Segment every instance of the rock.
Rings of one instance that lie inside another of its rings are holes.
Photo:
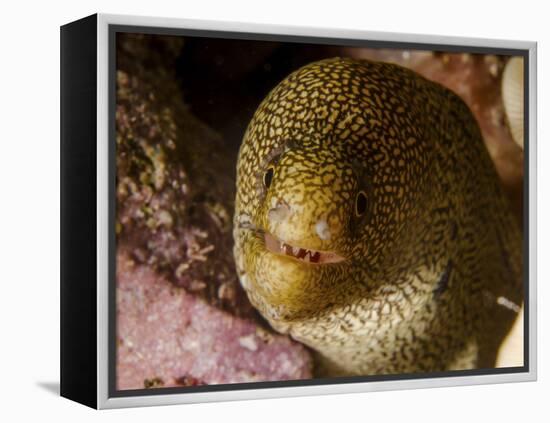
[[[119,38],[116,123],[117,135],[117,206],[116,211],[117,245],[125,248],[137,263],[146,264],[178,286],[194,292],[211,304],[241,316],[256,318],[256,314],[239,285],[235,272],[232,251],[231,221],[234,193],[234,169],[227,157],[232,154],[226,150],[221,136],[195,118],[184,103],[174,74],[169,71],[173,64],[177,38],[124,35]],[[220,290],[233,295],[219,295]],[[196,289],[201,283],[205,284],[204,289]]]
[[[117,278],[118,344],[117,389],[135,389],[178,386],[189,386],[275,380],[302,379],[311,377],[309,351],[282,335],[262,336],[255,321],[237,317],[210,305],[200,298],[173,284],[148,266],[135,263],[126,252],[119,252],[117,259]]]

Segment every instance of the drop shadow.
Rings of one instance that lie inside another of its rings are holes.
[[[48,392],[57,396],[61,395],[60,394],[60,383],[56,381],[54,382],[37,382],[37,386]]]

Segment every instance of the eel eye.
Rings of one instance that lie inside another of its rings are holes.
[[[270,186],[271,185],[274,173],[274,169],[273,167],[269,167],[265,173],[263,178],[264,186],[265,186],[267,190]]]
[[[364,214],[367,208],[367,197],[365,191],[361,191],[357,194],[356,198],[355,209],[356,216],[360,217]]]

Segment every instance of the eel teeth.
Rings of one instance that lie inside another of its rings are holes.
[[[333,252],[326,252],[303,248],[294,246],[279,240],[270,234],[266,233],[264,234],[265,240],[265,244],[268,250],[281,254],[283,254],[305,262],[316,264],[335,263],[345,260],[343,257]]]

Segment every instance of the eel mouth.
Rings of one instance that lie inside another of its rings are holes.
[[[311,249],[307,249],[291,245],[278,239],[265,231],[264,236],[265,246],[269,251],[277,254],[286,255],[305,263],[314,264],[319,264],[338,263],[344,261],[345,258],[333,252],[321,251]]]

